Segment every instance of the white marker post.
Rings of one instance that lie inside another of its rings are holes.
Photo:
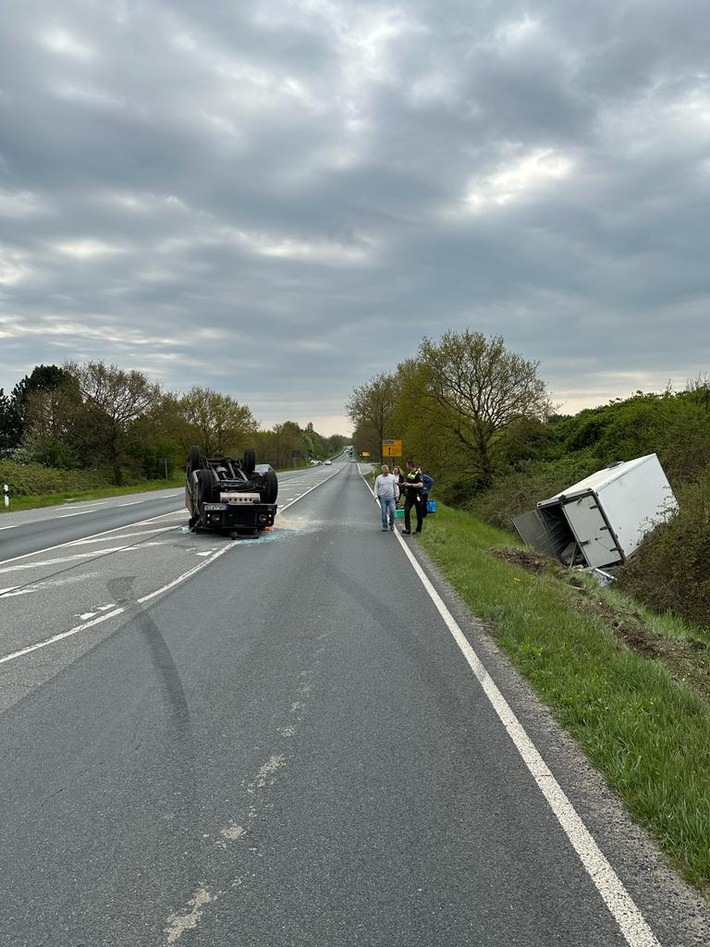
[[[4,498],[4,504],[6,508],[9,507],[10,502],[9,489],[9,485],[5,482],[3,486]]]

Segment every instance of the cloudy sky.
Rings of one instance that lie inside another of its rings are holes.
[[[96,360],[138,369],[173,392],[207,386],[247,404],[265,428],[290,418],[326,434],[350,431],[343,407],[353,389],[414,354],[422,337],[468,328],[504,338],[509,349],[535,362],[562,414],[642,391],[680,390],[710,369],[710,4],[705,0],[519,0],[22,0],[0,0],[4,13],[0,35],[0,385],[7,392],[38,364]]]

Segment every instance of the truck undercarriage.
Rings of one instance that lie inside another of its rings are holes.
[[[247,449],[240,460],[221,454],[204,458],[197,444],[190,449],[186,471],[185,504],[190,515],[188,526],[194,532],[205,529],[227,532],[234,536],[252,536],[273,526],[277,509],[278,481],[273,469],[263,472],[255,471],[255,455],[253,449]]]

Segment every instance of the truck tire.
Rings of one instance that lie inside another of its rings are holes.
[[[214,482],[211,470],[201,469],[196,472],[196,499],[198,508],[200,508],[204,502],[212,502]]]
[[[264,485],[261,494],[261,499],[262,503],[272,504],[276,502],[278,494],[278,480],[274,471],[268,471],[263,475]]]
[[[187,465],[187,477],[190,478],[193,472],[202,468],[202,462],[200,449],[198,445],[194,445],[190,448]]]
[[[255,450],[252,448],[246,448],[242,462],[242,470],[249,478],[253,473],[255,468],[256,460]]]

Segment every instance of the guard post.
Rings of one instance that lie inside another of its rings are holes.
[[[9,485],[5,482],[3,486],[4,501],[4,505],[7,509],[9,507],[10,503]]]

